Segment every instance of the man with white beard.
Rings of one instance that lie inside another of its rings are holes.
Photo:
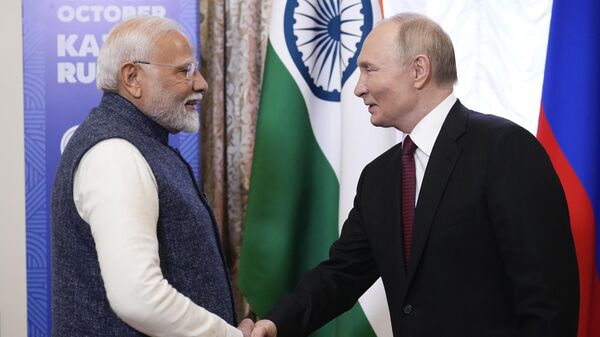
[[[52,193],[52,288],[53,336],[242,336],[242,332],[234,327],[236,320],[229,278],[222,252],[213,213],[198,187],[190,167],[176,150],[168,146],[168,134],[182,131],[196,132],[200,126],[196,107],[208,85],[200,74],[191,44],[174,20],[148,16],[127,20],[114,27],[101,50],[98,59],[97,85],[104,93],[101,103],[94,109],[73,135],[63,154]]]

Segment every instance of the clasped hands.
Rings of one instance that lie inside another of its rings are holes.
[[[238,329],[242,331],[244,337],[276,337],[277,333],[277,329],[275,325],[272,321],[264,319],[260,320],[255,323],[250,319],[246,318],[240,322]]]

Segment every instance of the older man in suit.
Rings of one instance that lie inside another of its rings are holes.
[[[103,92],[102,100],[79,127],[65,148],[55,179],[52,195],[52,335],[63,337],[99,336],[240,337],[253,325],[247,320],[238,331],[229,279],[212,210],[197,185],[190,166],[177,151],[168,145],[168,134],[182,131],[195,132],[199,127],[198,114],[195,107],[208,87],[198,69],[192,45],[174,20],[153,16],[138,16],[119,23],[111,31],[99,54],[97,85]]]
[[[381,275],[386,290],[394,336],[494,337],[574,337],[577,333],[579,292],[577,264],[564,192],[545,151],[529,132],[508,120],[467,110],[453,95],[453,86],[457,78],[454,52],[450,38],[434,21],[417,14],[402,14],[383,21],[368,35],[358,60],[361,76],[354,92],[368,105],[372,123],[377,126],[396,128],[404,133],[403,143],[393,147],[366,166],[360,178],[353,207],[338,239],[331,247],[330,258],[303,276],[295,290],[283,298],[263,321],[257,322],[253,335],[304,336],[350,308]]]

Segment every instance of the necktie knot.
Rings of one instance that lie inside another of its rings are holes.
[[[417,148],[416,144],[414,143],[410,137],[411,136],[407,136],[404,140],[404,141],[402,145],[402,155],[413,155]]]

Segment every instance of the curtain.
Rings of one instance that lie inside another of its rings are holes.
[[[238,317],[245,317],[249,312],[248,306],[240,292],[237,283],[239,256],[242,237],[243,221],[249,187],[256,123],[260,94],[261,81],[267,37],[271,0],[200,0],[201,40],[201,70],[208,83],[209,88],[203,100],[201,111],[201,160],[202,182],[204,190],[216,216],[230,273]]]

